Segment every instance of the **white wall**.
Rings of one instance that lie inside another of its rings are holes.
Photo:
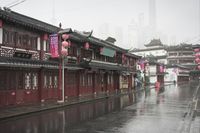
[[[174,69],[177,69],[175,68],[167,68],[166,71],[168,74],[165,75],[164,80],[166,82],[173,82],[174,80],[177,81],[177,75],[174,71]]]
[[[155,84],[155,83],[157,80],[157,76],[150,76],[150,82],[151,84]]]
[[[167,51],[163,49],[158,49],[160,50],[152,50],[144,51],[134,52],[132,53],[140,56],[144,56],[143,57],[148,55],[161,56],[168,54],[167,53]]]

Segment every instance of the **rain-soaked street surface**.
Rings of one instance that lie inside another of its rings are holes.
[[[93,102],[77,105],[72,106],[65,108],[49,111],[11,119],[2,121],[0,121],[0,133],[70,133],[131,133],[190,133],[200,133],[200,127],[199,104],[195,104],[196,99],[200,97],[200,93],[197,89],[198,84],[192,83],[191,84],[173,85],[167,86],[158,93],[155,89],[151,89],[148,93],[138,93],[134,96],[133,94],[125,95],[120,97],[110,98],[104,100],[100,100]],[[135,99],[137,99],[137,103],[134,103]],[[195,108],[197,109],[196,113],[194,113]]]

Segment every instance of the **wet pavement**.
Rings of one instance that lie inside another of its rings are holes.
[[[2,121],[0,121],[0,133],[69,133],[136,133],[184,133],[188,132],[195,133],[200,133],[200,115],[198,115],[199,105],[197,103],[197,113],[193,118],[194,102],[193,104],[194,94],[197,89],[197,84],[193,83],[178,86],[176,85],[171,85],[167,86],[160,91],[159,92],[154,89],[152,89],[146,93],[141,93],[125,95],[118,97],[113,97],[102,100],[98,100],[94,102],[90,102],[82,104],[70,106],[71,107],[60,108],[56,110],[52,110],[14,118]],[[200,92],[197,90],[197,97],[200,97]],[[137,98],[137,104],[135,102]]]

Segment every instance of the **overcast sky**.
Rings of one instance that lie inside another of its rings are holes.
[[[58,27],[58,23],[61,22],[63,26],[61,27],[66,28],[71,27],[72,29],[83,30],[87,31],[94,30],[94,34],[98,36],[99,28],[103,24],[107,23],[113,27],[117,27],[123,29],[123,32],[127,32],[127,28],[133,19],[137,22],[139,13],[144,15],[144,25],[148,27],[149,9],[149,0],[26,0],[26,1],[16,6],[11,8],[12,10],[32,17],[49,23],[55,23]],[[199,39],[197,36],[199,31],[199,13],[199,0],[156,0],[157,22],[157,31],[161,34],[165,36],[164,43],[169,43],[166,38],[170,39],[171,38],[175,39],[177,43],[184,42],[193,42],[196,38]],[[18,0],[0,0],[0,7],[7,6],[11,3]],[[123,37],[123,43],[127,43],[122,47],[130,47],[131,44],[128,44],[127,37]],[[122,34],[126,35],[125,33]]]

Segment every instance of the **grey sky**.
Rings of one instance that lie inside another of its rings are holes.
[[[144,25],[148,26],[148,19],[149,15],[148,13],[149,9],[148,4],[149,0],[26,0],[25,2],[12,8],[12,10],[35,18],[52,24],[53,20],[52,19],[55,12],[56,23],[62,22],[63,28],[71,27],[72,29],[83,30],[87,31],[94,30],[95,35],[98,35],[99,28],[102,24],[107,23],[110,25],[122,28],[125,33],[126,31],[126,29],[133,19],[137,22],[138,20],[138,15],[142,13],[144,14]],[[198,35],[199,19],[198,13],[199,11],[199,0],[157,0],[156,10],[157,12],[157,25],[159,33],[164,34],[165,38],[174,37],[178,43],[191,40]],[[0,5],[1,7],[5,6],[15,0],[0,0]],[[128,45],[127,37],[123,37],[123,43],[125,43],[124,47],[130,47],[130,44]],[[167,38],[163,42],[168,44]],[[55,10],[53,14],[53,12],[54,8]]]

